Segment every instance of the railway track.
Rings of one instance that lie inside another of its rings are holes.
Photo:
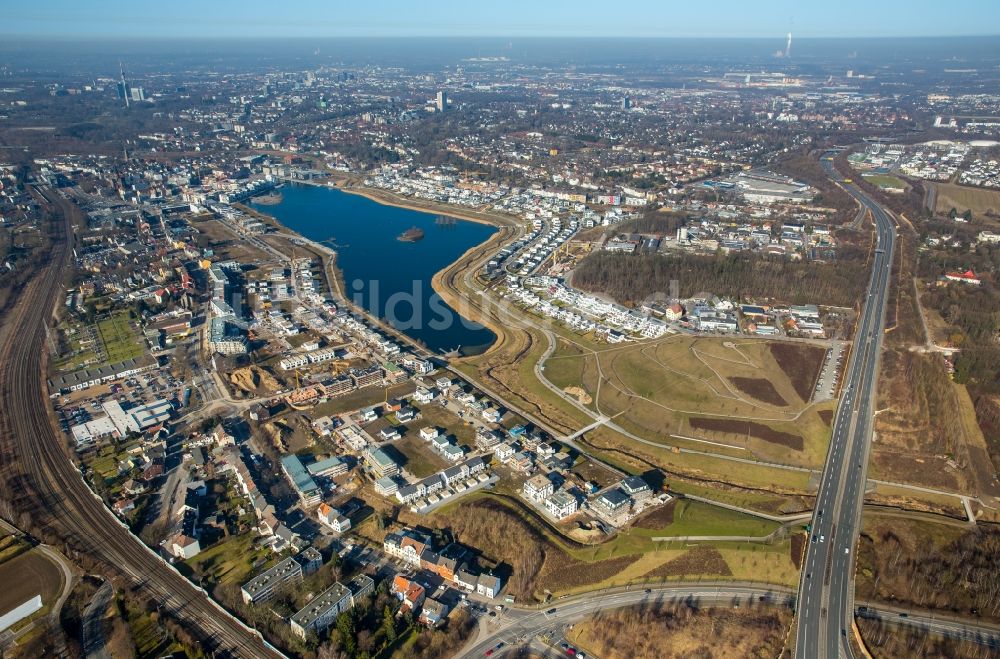
[[[29,513],[35,523],[55,531],[74,550],[92,557],[104,564],[110,572],[121,577],[192,631],[216,657],[281,657],[280,653],[266,644],[259,635],[224,610],[206,594],[152,552],[117,519],[88,487],[72,460],[62,437],[56,432],[48,406],[44,375],[47,360],[45,342],[48,321],[60,292],[61,275],[70,258],[70,219],[76,209],[68,202],[53,198],[52,205],[60,210],[61,221],[56,223],[50,259],[23,290],[4,322],[8,325],[0,337],[0,443],[2,487],[17,511]]]

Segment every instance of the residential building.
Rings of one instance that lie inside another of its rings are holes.
[[[554,490],[553,482],[544,474],[537,474],[526,480],[522,488],[522,492],[525,497],[531,501],[535,502],[539,502],[543,501],[553,494]]]
[[[264,572],[252,578],[242,586],[242,597],[245,604],[256,604],[267,601],[284,585],[301,582],[303,577],[302,565],[292,556],[281,561]]]
[[[477,578],[476,590],[477,594],[482,595],[491,599],[495,599],[499,594],[502,588],[502,583],[498,577],[488,574],[482,574]]]
[[[473,574],[465,570],[459,569],[455,575],[454,583],[458,586],[469,592],[475,592],[476,590],[478,579],[478,575]]]
[[[321,503],[317,510],[317,516],[319,521],[338,533],[343,533],[347,531],[351,528],[351,524],[350,519],[345,516],[337,509],[332,507],[325,503]]]
[[[448,606],[442,602],[428,597],[423,603],[420,615],[418,619],[419,622],[430,627],[434,627],[441,623],[447,614],[449,610]]]
[[[652,496],[652,491],[647,482],[638,476],[629,476],[621,481],[620,486],[621,490],[631,497],[636,502],[644,500]]]
[[[399,483],[392,477],[387,476],[377,479],[375,482],[375,489],[377,494],[388,497],[394,495],[399,489]]]
[[[397,475],[400,470],[399,466],[381,447],[369,447],[365,452],[364,456],[367,464],[377,478]]]
[[[296,558],[302,566],[303,574],[306,576],[313,574],[322,566],[323,562],[322,555],[319,550],[314,547],[310,546],[301,551]]]
[[[595,502],[594,507],[598,513],[613,521],[628,512],[631,502],[631,498],[617,486],[606,490],[598,496]]]
[[[197,538],[192,537],[182,534],[178,534],[173,540],[171,544],[171,552],[177,559],[186,560],[194,557],[201,551],[199,542]]]
[[[561,520],[575,513],[578,509],[578,502],[575,496],[564,490],[560,490],[553,493],[545,502],[546,508],[555,519]]]
[[[321,476],[332,477],[346,474],[348,470],[348,465],[346,461],[341,458],[334,456],[327,458],[308,465],[307,470],[312,476]]]
[[[388,555],[402,560],[414,566],[420,566],[420,557],[424,550],[431,547],[431,539],[429,535],[423,534],[413,529],[405,529],[402,531],[388,534],[384,539],[383,550]]]
[[[305,607],[293,615],[290,619],[290,625],[293,632],[304,641],[308,631],[313,630],[321,632],[328,628],[336,619],[338,615],[354,606],[354,597],[352,591],[341,583],[336,582],[309,602]]]
[[[402,575],[398,575],[394,578],[389,591],[398,598],[403,604],[403,608],[413,612],[417,611],[422,605],[425,599],[425,590],[419,583]]]

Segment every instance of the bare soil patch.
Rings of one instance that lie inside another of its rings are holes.
[[[636,527],[650,529],[663,529],[670,525],[674,520],[674,513],[677,500],[673,499],[666,504],[655,508],[641,517],[632,524]]]
[[[832,424],[833,416],[834,411],[830,409],[824,409],[817,412],[822,422],[830,428]]]
[[[592,398],[586,391],[579,387],[572,386],[564,388],[564,392],[576,398],[580,404],[585,405],[592,403]]]
[[[819,374],[826,352],[823,348],[806,344],[786,342],[771,342],[768,346],[773,357],[789,379],[796,392],[803,401],[808,401],[811,397],[814,384]]]
[[[652,579],[688,575],[708,575],[731,576],[732,572],[725,560],[718,550],[707,545],[697,547],[649,572],[645,576]]]
[[[769,380],[762,378],[738,377],[729,377],[730,382],[734,385],[742,392],[757,400],[775,406],[784,407],[789,406],[787,402],[780,394]]]
[[[697,417],[692,417],[689,421],[691,428],[708,431],[748,435],[768,442],[784,446],[797,450],[802,450],[804,442],[801,436],[779,431],[760,423],[740,420]]]
[[[252,395],[267,395],[276,392],[280,387],[278,383],[270,373],[256,366],[248,366],[232,371],[229,375],[229,380],[239,390]]]
[[[796,533],[791,537],[790,548],[792,562],[797,570],[801,568],[804,557],[804,549],[806,545],[806,536],[800,533]]]
[[[559,592],[569,590],[590,584],[597,584],[616,576],[641,557],[638,554],[607,559],[590,563],[583,563],[562,552],[552,555],[553,560],[547,561],[540,577],[540,586],[555,592]]]

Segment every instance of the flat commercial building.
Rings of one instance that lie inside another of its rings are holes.
[[[98,367],[78,370],[71,373],[59,376],[50,380],[50,385],[53,390],[64,391],[79,391],[93,386],[131,377],[155,366],[155,362],[149,364],[133,359],[125,361]]]

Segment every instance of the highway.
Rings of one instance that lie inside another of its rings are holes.
[[[837,181],[863,206],[871,212],[876,224],[876,244],[872,257],[872,272],[861,305],[854,345],[832,431],[831,441],[816,501],[811,534],[799,589],[795,653],[801,659],[852,656],[850,645],[853,621],[854,546],[858,533],[865,486],[882,341],[890,282],[891,267],[896,234],[891,218],[881,207],[855,186],[842,182],[828,155],[821,162],[829,177]]]
[[[53,224],[51,254],[37,273],[19,292],[13,307],[4,313],[0,339],[0,484],[3,494],[19,512],[29,514],[34,524],[64,538],[70,550],[100,562],[109,573],[119,575],[202,640],[203,646],[217,657],[281,657],[280,653],[267,646],[258,634],[241,623],[139,541],[94,495],[71,459],[65,440],[55,431],[43,380],[47,361],[46,332],[56,301],[61,301],[63,277],[71,255],[71,217],[80,217],[80,210],[51,191],[40,190],[38,195],[50,203],[45,205],[58,216]]]

